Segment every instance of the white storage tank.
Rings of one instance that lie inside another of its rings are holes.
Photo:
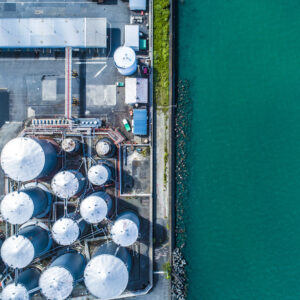
[[[67,199],[73,196],[77,195],[83,190],[85,183],[85,179],[83,175],[78,171],[74,170],[70,170],[66,171],[62,171],[56,174],[53,178],[51,182],[51,187],[54,194],[59,197],[63,199]]]
[[[138,239],[140,223],[138,216],[134,213],[130,211],[128,211],[119,215],[115,222],[114,223],[111,229],[111,233],[113,241],[118,245],[125,247],[129,246],[136,242],[137,238]]]
[[[88,171],[88,178],[90,182],[94,185],[101,186],[106,184],[110,182],[112,177],[112,173],[110,168],[107,164],[103,163],[99,163],[98,165],[95,165],[91,167]]]
[[[115,146],[111,139],[107,138],[101,138],[96,144],[95,148],[98,156],[103,158],[103,157],[105,158],[113,156],[115,152]]]
[[[35,187],[31,188],[26,188],[19,191],[12,192],[6,195],[3,199],[1,203],[1,214],[3,218],[8,222],[12,224],[23,224],[28,221],[33,217],[37,218],[41,218],[45,216],[49,213],[52,199],[51,194],[43,190],[39,187]]]
[[[121,74],[125,76],[129,76],[135,73],[137,69],[137,63],[135,51],[132,48],[124,46],[120,46],[122,47],[117,48],[115,52],[114,53],[114,61],[117,68],[120,73]]]
[[[72,154],[78,152],[80,148],[80,144],[79,140],[78,140],[71,138],[66,138],[64,139],[63,140],[61,146],[64,151]]]
[[[52,300],[62,300],[67,298],[71,295],[72,291],[78,280],[82,279],[84,270],[86,265],[86,261],[83,255],[78,252],[70,252],[61,255],[55,259],[49,266],[42,274],[40,278],[39,285],[42,293],[47,299]]]
[[[8,142],[4,147],[1,153],[1,164],[2,168],[7,175],[9,177],[14,180],[24,182],[49,176],[55,169],[57,162],[57,153],[52,143],[47,140],[24,137],[18,137]]]
[[[67,217],[64,217],[57,220],[54,224],[52,228],[52,235],[54,240],[59,244],[65,246],[73,244],[76,241],[87,232],[87,223],[82,219],[81,219],[79,215],[71,214]]]
[[[9,266],[13,268],[24,268],[30,264],[35,258],[39,257],[47,252],[51,248],[52,244],[52,240],[50,236],[50,232],[45,224],[36,222],[28,222],[21,227],[18,233],[18,235],[14,235],[5,240],[1,248],[1,256],[4,262]]]
[[[107,299],[116,298],[124,292],[128,284],[129,278],[129,273],[131,266],[131,258],[126,248],[118,247],[113,243],[109,242],[99,247],[94,253],[92,258],[85,268],[84,275],[84,282],[89,292],[96,297],[100,299]]]
[[[112,207],[112,200],[110,196],[106,193],[104,192],[95,192],[87,197],[81,202],[80,207],[80,213],[83,219],[87,222],[91,224],[95,224],[99,223],[105,219],[110,211]]]
[[[41,272],[36,268],[29,268],[19,273],[18,278],[16,283],[11,283],[4,287],[2,291],[1,298],[3,300],[28,300],[31,298],[30,291],[37,288],[39,285],[39,280]]]

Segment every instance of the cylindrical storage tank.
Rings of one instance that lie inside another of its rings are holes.
[[[138,216],[134,213],[130,211],[128,211],[119,215],[119,216],[114,223],[111,229],[111,233],[113,241],[118,245],[125,247],[129,246],[136,242],[137,239],[139,234],[139,230],[140,222]]]
[[[0,258],[0,274],[4,271],[6,267],[1,257]],[[4,241],[1,237],[0,240],[0,250],[1,252],[1,248],[3,244]]]
[[[49,176],[55,169],[57,162],[57,153],[52,143],[47,140],[23,137],[18,137],[8,142],[4,147],[1,154],[1,165],[6,175],[14,180],[24,182]]]
[[[4,262],[9,266],[13,268],[24,268],[30,264],[35,258],[39,257],[47,252],[51,248],[52,244],[52,240],[50,237],[50,233],[48,229],[45,225],[41,223],[35,224],[28,223],[23,225],[20,229],[18,235],[14,235],[5,240],[1,248],[1,256]]]
[[[64,217],[57,220],[54,224],[52,228],[52,234],[53,238],[58,244],[66,246],[66,245],[70,245],[72,244],[85,234],[87,230],[88,229],[87,224],[79,215],[71,214],[70,213],[69,217]]]
[[[124,46],[120,46],[122,47],[117,48],[115,52],[114,53],[114,61],[117,68],[120,74],[127,76],[131,75],[136,72],[137,68],[137,63],[135,51],[132,48]]]
[[[97,142],[95,147],[97,155],[100,157],[110,157],[114,155],[115,151],[115,146],[111,139],[106,138],[102,138],[101,140],[100,138],[98,142]]]
[[[86,267],[84,273],[84,281],[87,288],[91,294],[100,299],[108,299],[117,297],[121,295],[127,287],[129,278],[129,273],[131,265],[131,258],[126,248],[118,247],[111,242],[110,242],[99,247],[95,252],[92,258]]]
[[[65,138],[62,142],[61,146],[64,151],[68,153],[74,153],[78,152],[80,147],[80,141],[72,138]]]
[[[56,258],[42,274],[40,278],[39,285],[42,293],[47,299],[54,300],[60,300],[65,299],[71,295],[73,288],[78,280],[79,280],[83,277],[83,273],[86,265],[86,261],[83,255],[77,252],[70,252],[62,255]]]
[[[87,197],[81,202],[80,207],[80,213],[83,219],[87,222],[91,224],[95,224],[99,223],[106,218],[112,207],[112,200],[110,196],[106,193],[104,192],[95,192]]]
[[[88,178],[90,182],[94,185],[98,185],[99,186],[104,185],[110,182],[111,180],[112,174],[111,170],[109,166],[103,163],[100,163],[100,164],[92,166],[88,171]]]
[[[69,198],[78,194],[83,190],[85,183],[85,179],[83,175],[79,172],[74,170],[69,170],[67,171],[62,171],[56,174],[53,178],[51,182],[51,187],[54,194],[59,197],[65,199]]]
[[[3,290],[1,295],[1,299],[4,300],[29,300],[30,296],[29,292],[39,286],[39,280],[41,272],[36,268],[29,268],[19,273],[17,283],[11,283],[6,286]]]
[[[19,191],[12,192],[6,195],[3,199],[1,203],[1,213],[3,218],[8,222],[12,224],[23,224],[29,220],[34,217],[39,218],[43,217],[48,214],[50,209],[51,203],[51,194],[45,191],[38,187],[28,188]]]

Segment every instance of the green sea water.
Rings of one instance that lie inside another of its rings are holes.
[[[189,190],[184,200],[184,215],[187,237],[184,253],[188,262],[187,273],[189,281],[188,300],[300,300],[300,0],[178,0],[177,14],[178,46],[178,79],[189,79],[192,110],[190,118],[187,165],[189,173],[189,184],[185,187]]]

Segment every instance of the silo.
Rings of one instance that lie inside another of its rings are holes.
[[[39,283],[40,274],[41,272],[36,268],[29,268],[19,273],[18,278],[16,283],[11,283],[6,286],[3,290],[1,295],[1,299],[4,300],[29,300],[30,296],[29,292],[34,289],[38,287]]]
[[[138,216],[134,213],[130,211],[128,211],[119,215],[119,216],[114,223],[111,229],[111,233],[113,241],[118,245],[125,247],[129,246],[136,242],[137,239],[139,234],[139,230],[140,222]]]
[[[108,138],[100,138],[96,144],[95,148],[98,156],[101,157],[105,158],[113,156],[115,152],[115,146],[113,142]]]
[[[94,185],[98,185],[99,186],[104,185],[110,182],[111,180],[112,174],[111,170],[109,166],[103,163],[99,163],[98,165],[95,165],[91,167],[88,171],[88,178],[90,182]]]
[[[53,144],[49,141],[40,139],[24,137],[18,137],[8,142],[4,147],[1,154],[1,165],[5,173],[14,180],[19,181],[28,181],[49,176],[55,169],[57,161],[57,154]]]
[[[129,278],[129,273],[131,266],[131,258],[126,248],[118,247],[113,243],[109,242],[99,247],[95,252],[92,258],[86,267],[84,273],[84,278],[85,284],[90,293],[96,297],[102,299],[108,299],[117,297],[121,295],[127,287]]]
[[[86,265],[86,261],[83,255],[78,252],[70,252],[61,255],[54,260],[49,266],[42,274],[40,278],[39,285],[42,293],[47,299],[54,300],[60,300],[65,299],[71,295],[73,288],[76,284],[76,282],[82,278],[84,270]]]
[[[45,191],[38,187],[34,187],[32,188],[26,188],[22,190],[9,193],[3,199],[1,203],[1,213],[3,218],[8,222],[12,224],[22,224],[26,222],[30,219],[34,217],[41,218],[48,214],[50,209],[51,203],[51,194]]]
[[[53,178],[51,182],[51,187],[53,191],[54,194],[61,198],[66,199],[78,194],[83,190],[85,183],[85,179],[83,175],[79,172],[75,170],[69,170],[67,171],[62,171],[56,174]]]
[[[137,68],[137,63],[135,51],[132,48],[124,46],[120,46],[122,47],[117,48],[115,52],[114,53],[114,61],[117,68],[120,74],[127,76],[131,75],[136,72]]]
[[[68,153],[74,153],[78,152],[80,148],[80,144],[79,140],[78,140],[71,138],[67,138],[63,139],[61,146],[64,151]]]
[[[24,268],[30,264],[35,258],[39,257],[47,252],[51,248],[52,244],[52,240],[50,237],[50,233],[46,225],[39,223],[33,222],[29,222],[20,227],[18,235],[14,235],[5,240],[1,248],[1,256],[4,262],[9,266],[13,268]]]
[[[71,214],[70,213],[69,217],[64,217],[57,220],[54,224],[52,228],[52,234],[53,238],[58,244],[66,246],[66,245],[70,245],[72,244],[85,234],[88,228],[87,224],[82,218],[81,220],[79,215]]]
[[[95,192],[87,197],[81,202],[80,207],[80,213],[83,219],[87,222],[92,224],[96,224],[100,222],[107,217],[107,215],[110,211],[112,207],[112,200],[110,196],[106,193],[104,192]]]
[[[2,274],[6,267],[1,257],[0,258],[0,274]],[[0,250],[1,252],[1,248],[3,244],[3,240],[4,239],[0,238]]]

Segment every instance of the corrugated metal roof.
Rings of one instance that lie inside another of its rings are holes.
[[[148,103],[148,79],[146,78],[136,78],[126,77],[125,80],[125,103],[129,104],[142,103]]]
[[[0,48],[56,48],[73,47],[86,48],[90,47],[97,48],[106,48],[107,38],[107,23],[106,18],[20,18],[2,18],[0,21]]]
[[[135,136],[136,135],[147,135],[147,126],[148,120],[147,109],[134,109],[133,112],[133,119],[134,127],[133,127]]]
[[[129,0],[129,4],[130,10],[146,10],[146,0]]]

